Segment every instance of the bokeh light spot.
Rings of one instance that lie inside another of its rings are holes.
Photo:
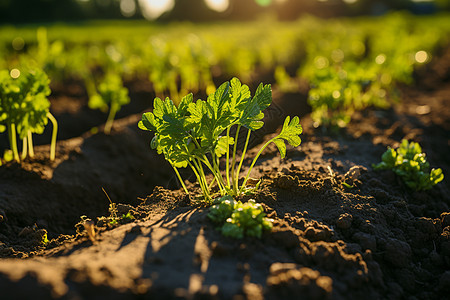
[[[220,12],[222,12],[227,10],[229,6],[229,0],[205,0],[206,5],[211,9]]]
[[[336,91],[333,91],[332,95],[334,99],[338,99],[341,95],[341,94],[338,90],[334,90]]]
[[[332,60],[337,63],[340,62],[342,62],[344,59],[344,52],[340,49],[336,49],[332,51],[331,56]]]
[[[143,15],[146,19],[153,20],[157,18],[163,14],[164,13],[173,9],[175,2],[174,0],[139,0],[139,4]]]
[[[421,51],[416,52],[415,56],[415,60],[419,63],[425,63],[428,59],[428,55],[426,51],[421,50]]]
[[[20,75],[21,74],[19,70],[15,68],[10,71],[10,76],[15,79],[17,79]]]
[[[329,62],[328,59],[322,56],[318,56],[314,58],[314,63],[317,69],[322,69],[329,66]]]
[[[130,17],[134,15],[136,11],[136,5],[134,0],[121,0],[120,2],[120,6],[121,12],[124,17]]]
[[[375,62],[380,65],[384,63],[386,60],[386,55],[382,54],[379,54],[377,57],[376,55]]]
[[[24,39],[20,37],[15,37],[17,38],[14,38],[12,42],[12,46],[14,50],[18,51],[22,50],[25,44],[25,43]]]

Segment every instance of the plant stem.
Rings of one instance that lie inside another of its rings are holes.
[[[235,139],[233,149],[233,153],[231,166],[232,180],[233,187],[233,191],[237,193],[237,188],[235,183],[236,181],[235,169],[236,161],[236,155],[238,138],[241,125],[238,125],[237,129],[236,130]]]
[[[52,136],[50,154],[50,159],[52,162],[55,158],[56,148],[56,142],[58,127],[57,121],[53,115],[49,112],[47,112],[47,116],[50,121],[52,122],[53,126]]]
[[[22,140],[22,152],[21,159],[24,160],[26,158],[27,154],[27,137],[24,137]]]
[[[236,188],[236,193],[238,192],[239,186],[239,182],[238,184],[240,172],[243,162],[245,158],[246,153],[248,146],[251,133],[251,131],[252,130],[248,129],[246,140],[243,151],[241,155],[240,161],[238,167],[238,168],[236,171],[236,180],[235,184]]]
[[[212,158],[215,171],[215,172],[217,175],[218,182],[220,182],[224,188],[222,194],[223,195],[225,195],[227,190],[228,190],[227,187],[226,183],[225,183],[221,173],[220,171],[219,164],[219,158],[215,155],[212,152]]]
[[[203,181],[200,176],[198,172],[196,171],[196,167],[195,167],[188,161],[189,166],[190,166],[194,173],[197,178],[197,180],[199,183],[202,190],[203,194],[205,198],[205,199],[209,200],[209,193],[205,186],[204,185]],[[196,164],[194,159],[193,162],[195,164]]]
[[[208,188],[210,191],[213,185],[216,180],[216,177],[213,177],[213,179],[210,184]],[[219,186],[220,188],[220,185]]]
[[[252,162],[242,185],[239,190],[241,193],[244,187],[245,189],[245,185],[249,177],[251,171],[260,155],[265,148],[277,138],[279,137],[277,136],[270,140],[265,144],[261,148],[257,154]]]
[[[171,164],[183,188],[186,193],[186,194],[190,194],[189,193],[180,174],[179,174],[178,170],[175,166]]]
[[[28,146],[28,152],[30,157],[33,158],[34,156],[34,152],[32,136],[32,132],[30,130],[27,132]]]
[[[225,187],[221,185],[221,182],[219,178],[221,173],[217,174],[216,170],[212,167],[209,161],[206,156],[207,155],[203,155],[203,159],[201,159],[201,163],[202,162],[207,166],[214,176],[214,179],[217,180],[219,188],[222,194],[223,190],[224,192]]]
[[[8,123],[8,130],[10,145],[12,152],[13,150],[13,155],[14,159],[18,162],[20,162],[20,158],[18,152],[16,136],[16,132],[15,125],[14,123]]]
[[[227,187],[229,188],[231,187],[230,178],[230,174],[229,176],[230,171],[229,167],[230,167],[229,159],[230,149],[229,144],[229,140],[230,130],[231,126],[230,125],[227,129],[227,143],[226,160],[226,169]]]
[[[96,94],[97,94],[97,91],[95,86],[95,82],[91,73],[84,75],[84,80],[86,91],[88,95],[89,99],[90,98]]]
[[[198,157],[197,162],[197,168],[202,179],[203,179],[205,188],[209,187],[208,186],[205,174],[204,172],[202,163],[200,159]],[[208,193],[209,195],[209,191],[208,189]]]
[[[118,109],[118,105],[116,103],[112,103],[110,109],[109,113],[104,129],[104,133],[109,135],[114,121],[114,119]]]
[[[202,189],[204,189],[206,194],[209,196],[209,191],[207,188],[208,186],[201,162],[197,158],[197,163],[194,159],[193,162],[199,175],[201,182]]]

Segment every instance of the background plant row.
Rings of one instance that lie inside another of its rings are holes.
[[[324,20],[309,16],[294,22],[285,23],[269,20],[244,23],[214,23],[195,25],[186,23],[160,25],[141,22],[93,22],[80,24],[33,27],[0,27],[0,68],[12,69],[27,66],[43,68],[53,82],[61,82],[67,79],[82,79],[90,97],[96,94],[95,87],[99,85],[107,74],[114,73],[129,81],[138,78],[149,79],[156,94],[161,97],[169,95],[175,102],[187,93],[206,89],[208,94],[216,89],[213,78],[237,76],[247,83],[255,74],[267,72],[273,75],[280,88],[289,91],[296,91],[295,78],[305,78],[310,82],[309,103],[313,110],[313,118],[316,124],[346,126],[353,111],[373,105],[381,107],[388,107],[394,84],[398,82],[411,83],[414,68],[430,61],[435,52],[449,43],[450,19],[447,15],[428,17],[420,17],[396,13],[377,18]]]

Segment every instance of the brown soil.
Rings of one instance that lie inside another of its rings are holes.
[[[141,112],[150,106],[153,96],[142,82],[129,83],[133,102],[121,112],[110,136],[89,129],[101,125],[107,116],[87,110],[85,93],[76,81],[53,93],[52,109],[62,126],[56,162],[48,161],[48,145],[36,146],[37,158],[19,164],[11,163],[0,168],[0,267],[0,299],[52,298],[79,299],[175,298],[180,299],[363,299],[401,298],[444,299],[450,292],[450,180],[446,179],[428,192],[412,192],[391,171],[375,172],[370,165],[378,162],[387,145],[396,147],[403,137],[420,142],[432,166],[442,168],[447,177],[450,166],[450,71],[448,50],[439,61],[418,72],[415,86],[402,88],[402,102],[386,111],[370,109],[357,114],[348,128],[339,132],[325,132],[312,128],[305,93],[287,94],[274,90],[274,103],[266,115],[267,126],[254,136],[249,158],[255,154],[260,143],[268,139],[281,123],[285,115],[301,115],[304,128],[301,147],[289,149],[285,160],[280,159],[275,146],[268,147],[251,176],[263,179],[263,184],[254,198],[264,206],[269,216],[275,219],[273,231],[260,239],[250,238],[239,240],[222,237],[207,218],[208,208],[196,206],[181,190],[169,165],[149,147],[151,135],[136,128]],[[100,216],[108,216],[109,201],[102,188],[117,206],[119,216],[131,212],[136,218],[112,227],[102,218],[97,223],[95,238],[91,240],[81,225],[76,226],[82,214],[93,220]],[[198,190],[189,172],[182,172],[190,190]],[[46,231],[51,242],[42,247],[42,237]],[[37,142],[46,144],[47,132]],[[355,187],[344,187],[343,182]]]

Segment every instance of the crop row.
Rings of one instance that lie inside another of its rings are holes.
[[[396,82],[411,83],[414,68],[429,61],[436,50],[449,43],[450,22],[446,15],[429,18],[417,17],[401,14],[393,14],[377,18],[324,20],[311,17],[305,17],[293,23],[283,23],[267,20],[257,22],[198,25],[187,24],[153,25],[139,22],[133,23],[93,23],[80,26],[54,25],[37,29],[5,27],[0,30],[0,68],[12,70],[27,67],[42,68],[54,82],[73,77],[82,80],[91,99],[91,107],[106,109],[98,101],[99,90],[113,80],[118,86],[122,87],[122,79],[148,78],[156,95],[162,98],[168,95],[176,102],[181,100],[181,95],[206,89],[208,94],[215,90],[213,78],[237,76],[246,82],[259,72],[273,72],[278,85],[285,90],[296,90],[295,77],[306,78],[310,84],[309,103],[313,110],[312,116],[316,126],[323,125],[335,125],[343,127],[348,123],[353,112],[369,106],[388,107],[393,94],[392,90]],[[119,101],[125,105],[128,100]]]

